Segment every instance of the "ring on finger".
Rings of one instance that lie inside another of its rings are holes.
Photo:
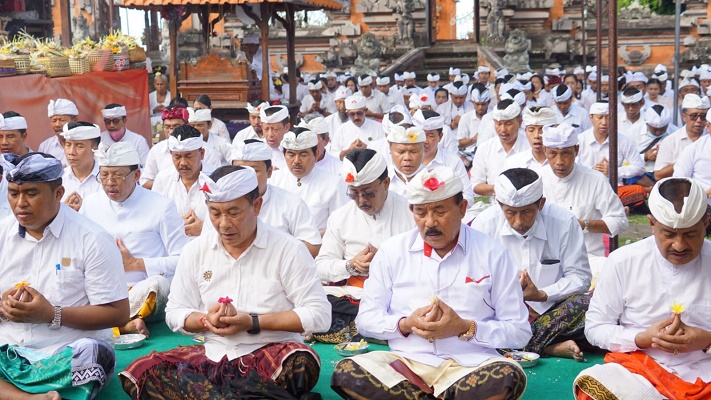
[[[673,353],[674,355],[678,355],[678,350],[675,349]]]
[[[428,338],[428,342],[430,343],[434,343],[435,339],[433,338]]]

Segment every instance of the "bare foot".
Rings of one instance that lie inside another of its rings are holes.
[[[547,355],[554,357],[569,358],[575,359],[577,361],[582,361],[584,355],[577,344],[572,340],[567,341],[551,345],[545,348],[543,352]]]
[[[147,339],[151,335],[144,321],[140,318],[135,318],[123,327],[119,329],[120,333],[122,334],[137,333],[145,335]]]
[[[626,216],[629,216],[630,214],[630,208],[629,206],[625,206],[624,209]]]
[[[44,394],[40,394],[32,395],[28,398],[30,399],[35,400],[61,400],[61,397],[58,392],[54,391],[51,391]]]

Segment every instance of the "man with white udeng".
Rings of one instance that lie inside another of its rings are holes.
[[[371,142],[376,141],[385,137],[381,123],[366,117],[367,113],[367,102],[366,98],[360,95],[356,94],[345,99],[346,112],[350,120],[340,126],[333,136],[333,140],[331,144],[331,150],[334,155],[338,154],[341,161],[349,151],[355,148],[366,148]]]
[[[125,106],[116,103],[109,104],[101,111],[106,131],[101,132],[101,142],[108,146],[120,141],[132,143],[140,155],[141,165],[145,164],[147,156],[150,150],[147,143],[146,138],[136,133],[131,131],[126,127],[127,119],[127,111]]]
[[[605,363],[582,371],[574,381],[574,391],[578,400],[637,399],[653,400],[672,399],[709,399],[711,395],[711,351],[711,314],[708,298],[708,289],[711,283],[711,243],[703,237],[710,218],[707,212],[707,196],[702,187],[693,179],[673,177],[657,182],[649,196],[650,221],[653,236],[619,249],[610,255],[600,277],[587,312],[585,333],[590,343],[611,351],[605,357]]]

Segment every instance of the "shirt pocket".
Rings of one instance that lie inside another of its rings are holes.
[[[48,298],[53,305],[68,306],[78,305],[79,300],[86,298],[85,287],[85,279],[83,271],[71,268],[57,270],[55,276],[55,291]]]
[[[473,281],[466,282],[455,290],[452,303],[447,302],[457,312],[464,312],[465,315],[459,315],[465,318],[484,318],[494,315],[491,293],[492,286],[491,277],[471,277]],[[473,311],[473,315],[466,315],[469,309]]]
[[[528,272],[532,280],[538,289],[552,285],[562,277],[561,264],[560,262],[548,264],[544,264],[539,262]]]

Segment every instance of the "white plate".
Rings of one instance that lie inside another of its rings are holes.
[[[125,334],[114,338],[115,349],[119,350],[123,350],[136,348],[142,346],[146,340],[146,336],[142,334]]]

